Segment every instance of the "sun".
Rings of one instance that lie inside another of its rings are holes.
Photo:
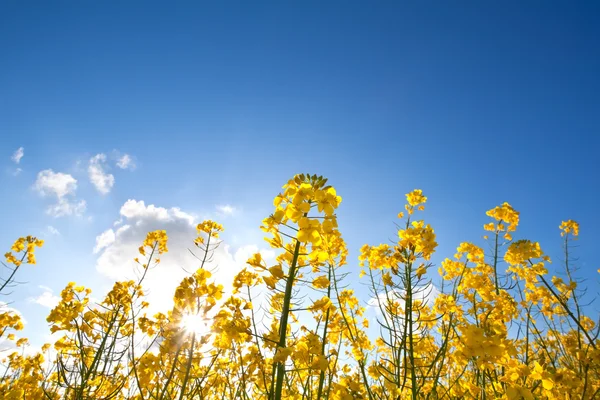
[[[209,332],[210,328],[207,320],[204,316],[197,314],[187,314],[182,317],[181,324],[183,329],[190,333],[194,333],[199,335],[203,335]]]

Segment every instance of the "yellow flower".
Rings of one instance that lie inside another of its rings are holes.
[[[314,311],[322,311],[324,312],[328,310],[332,305],[330,298],[326,296],[324,296],[324,297],[314,302],[313,301],[313,305],[311,309]]]
[[[211,236],[217,238],[219,237],[219,233],[224,230],[222,225],[211,220],[206,220],[198,224],[196,228],[199,235],[203,233]]]
[[[276,284],[278,280],[277,278],[271,275],[272,276],[263,276],[263,280],[271,290],[276,288]]]
[[[564,236],[570,233],[574,236],[578,236],[579,232],[579,225],[576,221],[570,220],[566,220],[568,221],[562,221],[561,225],[559,227],[562,232],[561,231],[561,236]]]
[[[266,267],[265,267],[262,259],[262,255],[259,253],[255,253],[252,257],[247,260],[247,264],[248,264],[262,270],[266,269]]]
[[[519,214],[509,203],[505,202],[500,206],[498,206],[493,209],[487,211],[485,214],[500,222],[496,227],[496,229],[489,229],[489,224],[484,227],[487,230],[494,230],[503,231],[505,228],[502,222],[505,222],[509,224],[507,230],[507,232],[515,231],[518,225],[519,221]]]
[[[320,276],[314,279],[312,283],[315,288],[322,289],[329,287],[330,282],[328,278],[327,277],[323,275],[324,276]]]
[[[516,386],[511,386],[507,387],[506,391],[506,395],[508,400],[534,400],[534,396],[529,389],[518,385],[514,385]]]
[[[323,355],[321,354],[315,357],[312,362],[311,366],[312,368],[321,371],[326,371],[329,365],[327,358]]]
[[[406,198],[409,205],[413,207],[426,202],[428,198],[422,195],[422,190],[418,189],[416,189],[411,192],[407,194],[406,193]]]
[[[385,286],[393,286],[393,282],[391,274],[388,272],[384,272],[382,275],[382,280]]]
[[[551,378],[551,375],[546,371],[544,369],[537,361],[534,361],[534,366],[533,370],[530,374],[530,378],[537,380],[541,380],[543,386],[545,390],[550,390],[555,386]]]
[[[518,240],[518,241],[511,243],[504,257],[506,262],[511,265],[516,265],[518,264],[527,265],[529,260],[543,257],[543,253],[540,246],[538,242],[532,242],[528,240]]]
[[[284,277],[284,273],[280,264],[278,264],[269,268],[269,272],[276,278],[279,279],[283,279]]]
[[[427,270],[424,264],[421,264],[418,268],[415,273],[418,279],[419,279],[425,274]]]
[[[285,363],[287,359],[291,354],[293,350],[293,347],[288,347],[284,348],[278,348],[276,353],[274,357],[273,358],[273,362],[276,363]]]

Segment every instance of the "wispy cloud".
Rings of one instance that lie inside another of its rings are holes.
[[[24,155],[24,147],[19,147],[13,154],[11,157],[11,160],[17,164],[19,164]]]
[[[86,211],[87,205],[85,200],[76,201],[72,201],[62,198],[57,203],[48,207],[47,212],[50,215],[56,217],[69,216],[71,215],[80,216]]]
[[[123,154],[122,156],[118,157],[117,164],[116,162],[117,167],[121,168],[122,169],[127,169],[131,170],[135,169],[136,165],[132,157],[128,154]]]
[[[226,204],[227,205],[217,205],[216,208],[219,214],[226,215],[234,215],[236,212],[237,214],[237,209],[234,207],[230,205]]]
[[[91,158],[89,162],[88,172],[89,176],[91,182],[101,194],[108,194],[114,185],[115,180],[113,175],[105,172],[106,164],[106,155],[101,153]]]
[[[38,287],[44,291],[41,294],[35,297],[30,297],[29,300],[30,302],[35,303],[47,308],[52,309],[59,303],[60,297],[54,294],[53,290],[51,288],[41,285]]]
[[[56,197],[58,203],[48,206],[47,213],[55,217],[59,217],[69,215],[80,215],[85,212],[86,206],[85,200],[78,201],[69,199],[69,197],[74,197],[77,189],[77,180],[69,174],[58,172],[55,173],[52,169],[48,169],[39,172],[33,187],[41,196]]]
[[[48,226],[47,227],[47,232],[51,235],[60,235],[60,232],[54,227],[50,225]]]

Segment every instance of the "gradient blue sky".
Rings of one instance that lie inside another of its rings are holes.
[[[600,243],[598,201],[600,102],[600,3],[580,1],[438,2],[331,1],[323,2],[152,2],[2,2],[0,6],[0,89],[1,221],[0,242],[5,249],[21,234],[44,236],[47,245],[39,251],[38,266],[24,268],[18,279],[29,282],[15,290],[13,306],[24,312],[30,331],[42,335],[48,310],[30,300],[48,287],[56,294],[72,279],[101,291],[106,280],[95,268],[99,254],[93,254],[97,236],[118,220],[120,207],[130,199],[222,220],[233,252],[242,245],[261,244],[260,221],[272,211],[272,198],[294,173],[307,172],[326,175],[344,199],[339,212],[340,227],[351,249],[349,270],[357,272],[357,249],[364,243],[376,244],[396,237],[394,221],[408,191],[420,187],[430,199],[425,219],[433,224],[440,244],[435,262],[452,255],[460,241],[480,241],[486,210],[507,200],[521,212],[521,228],[516,236],[537,240],[558,263],[561,254],[558,224],[569,217],[582,223],[578,263],[595,294],[598,264],[594,252]],[[77,182],[76,201],[85,200],[88,206],[82,216],[53,217],[45,212],[53,199],[41,197],[33,187],[39,172],[49,169],[71,175]],[[115,183],[108,194],[100,194],[88,180],[89,159],[97,154],[106,154],[105,172],[114,175]],[[116,155],[131,154],[137,168],[123,171],[115,166]],[[237,209],[233,215],[219,215],[216,206],[229,205]],[[18,166],[10,157],[22,145],[25,153]],[[48,225],[58,230],[60,235],[49,234]]]

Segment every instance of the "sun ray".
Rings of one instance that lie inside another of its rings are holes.
[[[210,329],[209,322],[203,315],[197,314],[187,314],[182,317],[181,325],[187,332],[196,334],[201,335],[208,333]]]

